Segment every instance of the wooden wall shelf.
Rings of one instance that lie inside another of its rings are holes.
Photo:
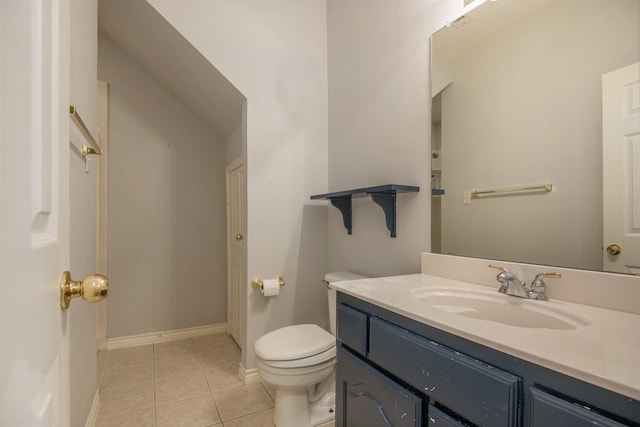
[[[352,235],[352,198],[357,197],[365,197],[370,196],[372,200],[382,208],[385,216],[386,225],[390,232],[391,237],[396,237],[396,198],[398,193],[415,192],[419,192],[419,187],[404,185],[388,184],[384,185],[335,192],[310,196],[312,200],[319,199],[326,199],[341,212],[344,225],[349,235]]]

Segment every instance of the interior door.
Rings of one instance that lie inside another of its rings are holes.
[[[640,62],[603,75],[603,200],[604,270],[625,273],[640,273]]]
[[[227,316],[228,332],[238,345],[242,348],[243,336],[242,294],[245,272],[245,246],[244,205],[244,168],[242,159],[237,159],[226,168],[227,225],[227,278],[228,284],[227,291],[228,297]]]
[[[59,283],[62,272],[69,268],[69,142],[69,68],[69,0],[1,0],[0,5],[0,290],[3,296],[0,312],[0,426],[69,426],[69,369],[68,314],[60,309]]]

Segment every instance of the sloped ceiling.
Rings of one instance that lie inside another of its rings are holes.
[[[243,96],[230,82],[145,0],[99,0],[98,15],[99,30],[133,58],[152,75],[167,88],[169,92],[189,108],[193,113],[207,124],[215,134],[225,139],[241,124]]]

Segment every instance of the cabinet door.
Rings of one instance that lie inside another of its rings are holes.
[[[422,401],[420,397],[396,383],[339,345],[337,352],[336,393],[336,427],[418,427],[422,425]]]
[[[370,342],[369,357],[372,361],[417,390],[423,391],[430,401],[436,401],[468,420],[477,425],[488,427],[517,427],[519,423],[520,387],[520,378],[502,370],[479,361],[380,319],[375,317],[370,319]]]
[[[531,399],[531,414],[530,425],[533,427],[591,427],[595,426],[604,427],[622,427],[627,424],[622,424],[596,413],[595,413],[584,407],[559,398],[537,389],[531,387],[530,391]]]

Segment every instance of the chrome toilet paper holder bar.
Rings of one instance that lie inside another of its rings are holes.
[[[263,289],[263,279],[259,278],[260,277],[256,277],[252,280],[251,284],[252,288],[257,289]],[[282,276],[276,276],[275,278],[278,282],[281,287],[286,285],[284,284],[286,284]]]

